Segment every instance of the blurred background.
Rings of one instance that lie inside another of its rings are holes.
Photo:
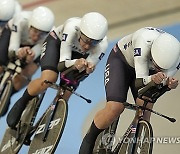
[[[56,19],[55,26],[61,25],[68,18],[77,16],[82,17],[85,13],[95,11],[103,14],[107,18],[109,25],[108,37],[109,39],[109,46],[107,50],[106,55],[97,67],[94,73],[87,78],[80,86],[77,91],[84,96],[88,97],[92,100],[92,104],[88,104],[76,96],[72,96],[69,102],[69,111],[67,123],[62,138],[56,151],[57,154],[77,154],[83,137],[87,131],[94,117],[95,113],[105,105],[105,96],[103,82],[103,73],[107,57],[111,49],[117,40],[128,34],[133,32],[138,29],[147,26],[158,27],[172,34],[180,40],[180,0],[106,0],[74,0],[76,1],[68,0],[18,0],[25,10],[31,10],[36,7],[41,5],[49,7],[54,12]],[[154,147],[153,154],[179,154],[180,148],[180,95],[180,86],[177,89],[170,92],[158,100],[157,105],[156,103],[154,109],[160,112],[176,118],[177,122],[173,124],[160,117],[153,115],[151,121],[153,128],[155,138],[160,138],[166,140],[162,143],[154,142]],[[122,136],[123,133],[130,123],[134,115],[133,111],[125,110],[122,116],[117,138]],[[0,131],[1,129],[0,140],[1,140],[6,127],[5,117],[0,119]],[[40,115],[52,100],[47,96],[45,98],[46,102],[44,102],[40,110]],[[23,90],[12,97],[12,105],[22,94]],[[24,146],[19,153],[22,154],[27,153],[28,147]],[[36,78],[41,74],[39,69],[33,78]],[[128,101],[133,103],[131,95],[130,93],[128,96]],[[52,94],[55,94],[54,90],[49,90],[47,95]],[[175,140],[175,143],[170,143],[169,138]],[[180,80],[180,73],[178,72],[176,76]]]

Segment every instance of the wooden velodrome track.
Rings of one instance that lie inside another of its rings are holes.
[[[52,9],[55,15],[56,19],[55,25],[57,26],[63,23],[67,19],[74,16],[81,16],[86,13],[93,11],[97,11],[101,13],[107,18],[109,25],[109,30],[108,34],[109,40],[114,40],[134,31],[142,27],[148,26],[161,27],[166,26],[177,23],[180,23],[180,0],[122,0],[73,0],[19,0],[25,10],[31,10],[35,7],[41,5],[47,6]],[[180,96],[180,86],[176,91],[172,92],[161,99],[162,103],[156,104],[155,109],[163,113],[174,116],[178,121],[174,124],[172,124],[163,119],[156,116],[152,116],[152,121],[154,132],[155,137],[176,137],[179,143],[173,144],[166,143],[162,144],[156,143],[154,145],[154,154],[180,154],[180,106],[179,102]],[[102,108],[102,103],[95,108],[84,123],[82,134],[84,135],[88,128],[96,111]],[[127,126],[131,119],[130,120],[126,118],[126,114],[132,114],[128,112],[122,115],[122,122],[124,121],[121,127],[123,131]],[[180,72],[176,75],[180,80]],[[180,29],[178,32],[180,36]],[[173,106],[170,105],[172,102]],[[129,98],[131,101],[131,96]]]

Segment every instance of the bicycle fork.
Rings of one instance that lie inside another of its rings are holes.
[[[49,127],[54,116],[54,115],[58,101],[56,100],[58,100],[57,97],[59,96],[56,96],[56,97],[52,103],[50,107],[50,111],[48,112],[50,112],[47,120],[45,126],[43,133],[42,141],[43,139],[44,143],[46,141],[49,130]]]
[[[132,154],[134,145],[136,141],[135,135],[136,133],[137,126],[139,115],[136,115],[134,119],[126,131],[122,138],[115,147],[113,151],[113,154],[119,154],[120,150],[123,154]]]

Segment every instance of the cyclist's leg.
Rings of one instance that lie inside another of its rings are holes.
[[[99,111],[95,116],[94,121],[92,124],[90,129],[84,138],[80,148],[80,154],[86,153],[88,154],[92,153],[95,141],[99,133],[109,126],[123,111],[124,110],[124,106],[121,102],[125,102],[127,98],[127,94],[130,80],[127,78],[130,76],[130,72],[126,70],[130,66],[126,66],[128,65],[122,61],[121,56],[120,54],[119,56],[119,52],[114,52],[114,50],[112,50],[106,66],[105,75],[105,84],[107,101],[105,108]]]
[[[20,118],[22,113],[24,110],[26,106],[26,102],[27,102],[33,98],[34,98],[34,96],[30,96],[27,90],[28,89],[26,89],[23,95],[14,105],[11,109],[7,116],[7,122],[8,126],[12,128],[13,129],[14,129]]]
[[[25,108],[28,102],[35,97],[40,93],[47,89],[49,85],[44,83],[44,80],[48,80],[54,82],[57,80],[57,76],[58,76],[56,72],[50,70],[46,70],[41,73],[41,77],[30,82],[27,89],[25,91],[23,95],[14,105],[10,111],[7,117],[7,122],[9,126],[9,127],[14,128],[20,119],[21,115]]]
[[[124,109],[124,105],[122,103],[109,101],[108,103],[107,101],[105,108],[97,112],[88,132],[84,138],[82,143],[81,146],[80,150],[80,154],[86,153],[88,154],[92,153],[97,136],[105,129],[110,126],[113,121],[122,113]]]
[[[6,105],[4,109],[3,110],[4,112],[0,115],[3,116],[7,113],[7,112],[9,108],[10,103],[11,103],[10,101],[12,96],[24,87],[29,83],[29,80],[34,73],[38,68],[38,66],[34,63],[30,63],[32,64],[27,65],[22,71],[23,76],[21,75],[16,75],[13,79],[13,83],[11,92],[10,96],[6,102]],[[22,77],[25,76],[28,78],[26,78]]]
[[[28,65],[27,66],[23,71],[22,73],[24,73],[22,74],[28,78],[26,79],[20,75],[15,76],[14,80],[13,78],[13,83],[11,92],[10,96],[6,102],[7,106],[6,104],[6,108],[4,108],[4,111],[2,115],[0,116],[4,116],[8,110],[9,108],[10,103],[11,103],[10,101],[12,96],[24,87],[29,83],[29,80],[27,80],[31,78],[31,77],[38,68],[36,64],[32,63]]]
[[[40,93],[47,89],[48,88],[48,84],[46,84],[45,85],[44,80],[48,80],[52,82],[55,82],[57,79],[58,75],[57,66],[59,59],[59,48],[60,44],[58,39],[54,39],[53,37],[49,35],[46,39],[45,41],[46,43],[45,51],[43,51],[43,55],[41,58],[41,68],[42,72],[41,73],[41,77],[37,79],[30,82],[27,89],[25,91],[23,95],[16,103],[10,111],[7,117],[7,121],[8,125],[12,128],[17,124],[20,118],[22,113],[25,108],[28,101],[35,97]]]
[[[1,35],[0,40],[0,56],[1,54],[0,59],[0,75],[2,75],[3,71],[2,65],[6,65],[9,60],[8,59],[8,49],[10,36],[11,32],[9,28],[4,28],[3,32],[1,33],[4,35]]]
[[[14,79],[13,80],[13,85],[16,90],[20,90],[26,86],[28,85],[29,81],[34,73],[37,71],[38,67],[39,66],[35,63],[33,62],[29,64],[24,67],[21,73],[21,74],[16,75]]]
[[[1,54],[0,59],[0,65],[6,65],[8,62],[9,61],[8,54],[9,41],[10,41],[11,30],[6,26],[3,30],[2,34],[0,38],[0,56]]]
[[[100,129],[95,125],[94,120],[91,125],[89,130],[88,131],[88,132],[85,136],[82,142],[79,152],[79,154],[86,154],[84,153],[88,154],[92,154],[95,142],[95,141],[97,137],[104,129]]]
[[[11,31],[8,26],[5,26],[5,27],[2,32],[0,39],[0,56],[1,54],[0,59],[0,78],[1,80],[3,76],[2,72],[3,74],[3,67],[1,66],[5,65],[4,66],[8,64],[9,60],[8,54],[9,40],[10,42]],[[4,109],[5,112],[0,116],[3,116],[6,112]],[[8,105],[5,106],[8,107]],[[8,108],[5,109],[8,110]],[[10,101],[10,98],[9,99]]]

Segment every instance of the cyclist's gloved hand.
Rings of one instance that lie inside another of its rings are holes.
[[[147,97],[151,99],[147,99],[150,100],[151,100],[152,103],[155,103],[159,97],[165,93],[165,92],[170,90],[170,89],[167,85],[163,86],[163,84],[156,84],[152,81],[143,88],[139,90],[138,95],[139,98],[142,99]]]
[[[35,55],[34,51],[30,50],[28,50],[28,53],[26,57],[26,63],[30,63],[33,62]]]
[[[27,64],[33,62],[35,54],[34,51],[31,50],[30,47],[22,47],[24,48],[19,48],[17,52],[17,57],[23,62],[21,63],[26,63]]]
[[[152,75],[151,76],[151,80],[155,82],[153,83],[160,84],[165,80],[168,78],[167,77],[165,73],[162,72],[158,72]]]
[[[169,76],[166,82],[166,83],[170,89],[176,89],[179,83],[179,81],[177,79],[170,77]]]
[[[86,60],[83,58],[79,58],[81,59],[77,59],[75,62],[74,66],[77,70],[81,71],[85,70],[88,64]]]
[[[27,56],[30,49],[30,47],[21,47],[23,48],[19,48],[17,52],[17,57],[20,59],[22,59]]]
[[[93,72],[95,68],[95,65],[89,62],[88,61],[86,69],[86,73],[89,74]]]

